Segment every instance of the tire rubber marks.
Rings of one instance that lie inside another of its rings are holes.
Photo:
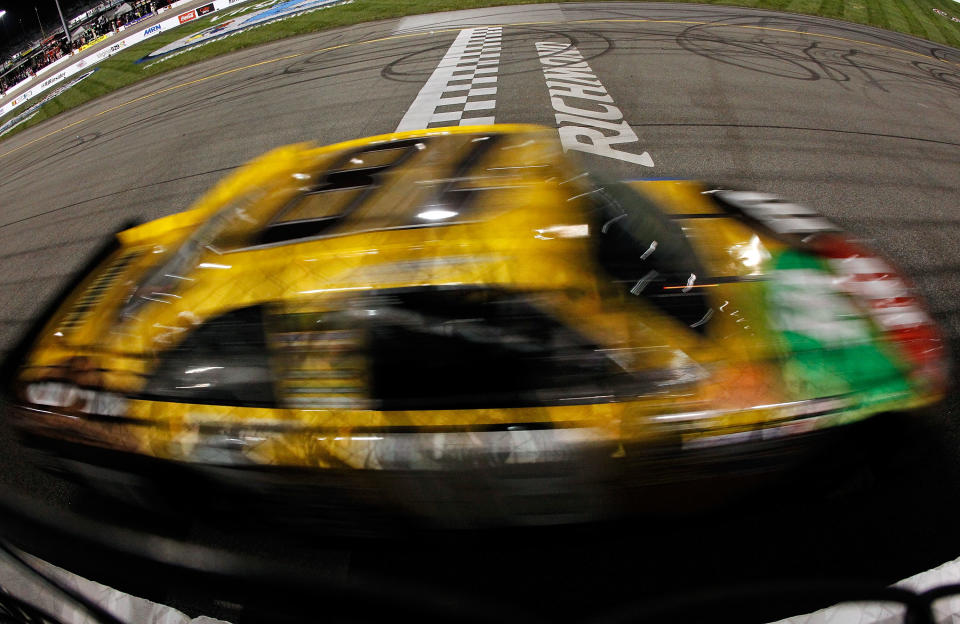
[[[501,46],[502,27],[478,27],[461,31],[398,125],[397,131],[411,130],[452,125],[494,124],[494,116],[497,76]]]
[[[638,137],[625,120],[621,110],[613,104],[613,100],[576,47],[560,42],[537,42],[536,46],[542,66],[564,151],[575,150],[625,161],[649,167],[655,166],[647,151],[640,154],[624,151],[615,146],[639,142]]]

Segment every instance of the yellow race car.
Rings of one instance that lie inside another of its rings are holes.
[[[812,434],[879,414],[927,406],[942,397],[947,361],[938,331],[909,285],[883,258],[809,209],[766,194],[719,189],[688,181],[609,182],[578,168],[560,149],[552,131],[532,126],[500,125],[438,129],[384,135],[323,147],[301,144],[278,148],[237,170],[187,211],[121,231],[8,362],[8,413],[31,441],[87,465],[104,457],[208,471],[238,484],[266,474],[273,488],[291,473],[371,502],[430,517],[449,507],[470,523],[492,523],[519,513],[525,518],[578,518],[619,506],[610,485],[666,479],[686,461],[714,453],[743,458],[758,449],[787,448]]]

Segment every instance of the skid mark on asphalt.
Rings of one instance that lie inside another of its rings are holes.
[[[536,47],[541,63],[562,144],[564,151],[575,150],[653,168],[654,162],[648,152],[636,153],[623,150],[620,146],[639,144],[639,138],[626,121],[622,112],[613,102],[612,98],[577,48],[565,42],[536,42]]]
[[[382,42],[416,37],[431,36],[445,32],[462,30],[455,28],[440,30],[394,35],[329,46],[318,49],[290,54],[222,71],[160,89],[132,99],[67,124],[0,154],[2,159],[49,137],[96,118],[120,109],[166,93],[199,84],[216,78],[291,59],[319,54],[349,47],[369,45]],[[960,63],[892,46],[812,32],[757,26],[687,20],[674,20],[638,19],[599,19],[564,21],[551,20],[502,23],[498,28],[510,26],[534,26],[566,24],[639,23],[676,23],[735,28],[745,28],[792,33],[815,38],[819,37],[846,41],[913,55],[944,63],[948,65],[960,67]]]
[[[421,90],[398,125],[397,131],[412,130],[456,124],[462,125],[493,124],[495,120],[494,114],[497,76],[501,47],[502,27],[482,27],[462,30]]]
[[[127,193],[153,188],[163,185],[182,181],[187,179],[226,172],[235,170],[243,164],[238,164],[185,175],[119,190],[104,194],[96,197],[92,197],[30,215],[0,224],[0,229],[15,225],[43,216],[55,213],[90,202],[102,200]],[[0,259],[6,258],[6,255],[0,254]]]

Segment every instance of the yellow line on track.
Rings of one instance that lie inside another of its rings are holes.
[[[323,53],[354,46],[367,45],[405,38],[427,36],[463,30],[465,25],[451,28],[389,36],[332,46],[283,56],[215,73],[204,77],[170,86],[127,101],[66,125],[1,154],[0,159],[68,129],[111,112],[159,95],[191,86],[224,76],[258,67],[304,56]],[[765,30],[832,39],[876,47],[921,57],[960,67],[960,63],[956,63],[928,55],[900,48],[832,35],[771,27],[687,20],[662,20],[638,18],[586,19],[585,20],[520,22],[491,25],[485,27],[507,27],[566,24],[617,23],[660,23],[701,25],[713,27],[723,27]]]

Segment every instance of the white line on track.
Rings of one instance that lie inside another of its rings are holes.
[[[413,130],[455,124],[463,125],[494,124],[494,116],[497,76],[501,46],[502,27],[480,27],[462,30],[405,114],[396,131]]]

